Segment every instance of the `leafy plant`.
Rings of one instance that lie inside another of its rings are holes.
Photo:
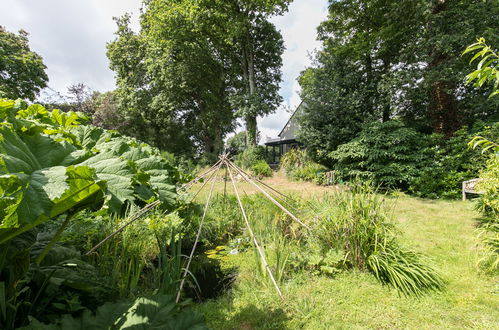
[[[284,170],[287,175],[290,175],[294,169],[305,166],[310,160],[305,150],[303,149],[293,148],[284,154],[281,159],[280,164],[280,168]]]
[[[255,146],[251,147],[247,147],[244,151],[237,155],[235,160],[236,164],[246,169],[250,169],[254,165],[260,161],[265,161],[266,157],[266,152],[264,146]]]
[[[66,212],[74,213],[81,209],[91,207],[103,207],[111,212],[121,212],[127,203],[136,203],[140,205],[157,199],[161,199],[165,208],[170,208],[176,203],[175,183],[182,180],[181,174],[173,167],[163,160],[156,149],[132,139],[96,127],[81,125],[87,119],[73,112],[66,114],[56,110],[48,111],[38,105],[25,106],[21,101],[0,100],[0,179],[2,183],[0,191],[0,200],[2,220],[0,224],[0,242],[3,242],[48,220]]]
[[[473,83],[477,87],[481,87],[486,83],[493,83],[493,89],[490,97],[499,94],[499,56],[491,46],[487,45],[485,38],[479,38],[476,43],[474,43],[467,47],[463,54],[463,55],[471,52],[475,52],[474,56],[470,59],[470,64],[476,60],[479,60],[476,70],[466,76],[466,83],[469,84]]]
[[[312,181],[316,183],[320,183],[322,179],[323,173],[327,170],[326,167],[312,161],[304,149],[291,149],[281,158],[280,168],[284,170],[287,177],[293,180],[298,181]]]
[[[48,325],[40,322],[34,319],[30,325],[22,328],[23,330],[38,329],[42,330],[87,329],[103,330],[116,329],[185,329],[196,330],[207,329],[204,323],[204,319],[201,314],[184,309],[182,305],[176,305],[174,296],[161,295],[139,298],[134,301],[130,302],[107,303],[97,309],[97,312],[94,314],[87,310],[81,316],[76,318],[67,314],[56,323]]]
[[[443,287],[443,281],[434,269],[427,265],[422,255],[405,249],[396,242],[396,237],[393,226],[386,211],[382,198],[374,192],[369,184],[358,183],[353,185],[350,191],[336,193],[315,201],[310,208],[313,228],[312,232],[318,241],[323,251],[344,251],[343,265],[369,271],[375,275],[378,280],[394,287],[404,294],[418,296],[428,291],[439,290]]]
[[[262,160],[258,161],[250,167],[251,173],[255,176],[261,179],[264,177],[271,177],[273,173],[271,168],[270,167],[267,162],[266,162]]]
[[[478,134],[482,134],[493,137],[499,136],[499,125],[495,124],[478,123],[470,129],[464,127],[456,132],[454,136],[447,139],[440,135],[432,135],[426,141],[426,147],[422,148],[421,153],[424,158],[419,167],[419,171],[417,176],[411,180],[409,190],[417,196],[435,198],[459,198],[461,194],[462,182],[471,179],[476,178],[483,167],[486,157],[479,152],[468,147],[468,143],[472,136]]]
[[[334,167],[342,178],[348,180],[358,178],[373,180],[376,184],[391,188],[407,188],[409,182],[418,175],[418,167],[425,158],[421,153],[421,145],[424,145],[425,137],[413,129],[407,127],[399,121],[393,120],[383,123],[374,123],[367,126],[359,133],[358,137],[347,143],[340,146],[328,155],[334,163]]]
[[[499,271],[499,148],[498,144],[482,137],[478,136],[469,141],[472,148],[482,147],[482,154],[492,150],[492,153],[486,164],[486,168],[480,173],[480,177],[481,181],[477,184],[476,189],[480,190],[483,194],[477,199],[476,208],[482,215],[480,235],[483,240],[485,247],[485,256],[478,262],[482,267],[488,271],[493,273]]]

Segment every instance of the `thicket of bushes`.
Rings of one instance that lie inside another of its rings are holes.
[[[182,321],[203,328],[203,317],[175,304],[173,296],[177,291],[182,264],[181,235],[187,243],[193,235],[190,231],[174,232],[172,224],[182,225],[183,220],[174,213],[167,217],[163,212],[182,211],[193,208],[177,196],[176,185],[185,182],[190,177],[171,164],[157,149],[135,139],[122,136],[114,132],[88,125],[86,116],[74,112],[64,113],[57,110],[49,111],[39,105],[27,105],[24,101],[0,100],[0,328],[8,330],[26,326],[37,329],[70,329],[76,324],[95,329],[97,323],[111,327],[113,323],[149,328],[158,325],[153,320],[161,320],[165,325]],[[161,202],[157,212],[145,221],[126,228],[93,253],[85,255],[89,249],[115,231],[136,215],[139,208],[155,201]],[[98,314],[114,310],[105,320]],[[143,305],[155,304],[157,308],[144,310]],[[45,327],[40,322],[53,324]]]
[[[487,271],[494,273],[499,273],[499,145],[491,141],[487,141],[481,138],[477,138],[476,140],[481,141],[478,145],[484,145],[486,149],[492,152],[489,157],[486,168],[480,174],[481,181],[477,185],[477,189],[483,193],[477,201],[476,208],[483,215],[479,222],[481,230],[480,235],[484,241],[484,245],[487,251],[486,255],[480,262],[481,266]]]
[[[449,138],[436,134],[428,135],[421,133],[399,121],[393,120],[383,123],[379,122],[368,125],[351,141],[340,146],[329,154],[337,182],[351,181],[356,179],[371,180],[377,185],[383,188],[394,189],[400,189],[421,197],[436,198],[459,198],[461,194],[461,185],[463,181],[478,177],[480,172],[485,166],[487,159],[480,151],[471,149],[468,145],[469,141],[476,135],[481,135],[493,139],[499,139],[499,123],[477,123],[471,128],[464,127]],[[282,157],[281,166],[289,178],[296,180],[314,181],[321,184],[323,175],[327,169],[313,162],[304,150],[292,150]]]

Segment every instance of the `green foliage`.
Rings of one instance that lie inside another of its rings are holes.
[[[32,105],[26,108],[21,102],[2,100],[0,104],[0,173],[2,183],[0,204],[5,206],[0,227],[0,241],[5,241],[48,220],[66,212],[75,212],[82,208],[102,206],[111,212],[122,212],[127,203],[143,204],[157,199],[161,200],[165,208],[171,208],[176,202],[175,183],[182,179],[180,172],[165,161],[156,149],[132,139],[91,126],[81,125],[86,119],[73,112],[67,114],[54,110],[50,112],[38,105]]]
[[[262,160],[258,161],[250,167],[250,170],[252,174],[260,179],[264,178],[265,177],[271,177],[273,173],[272,169],[270,167],[266,161]]]
[[[481,259],[480,263],[483,268],[490,272],[495,273],[499,272],[499,147],[496,143],[481,137],[476,137],[469,143],[473,148],[482,147],[482,153],[492,150],[492,153],[486,164],[486,168],[480,173],[480,181],[475,188],[483,193],[477,200],[476,209],[482,214],[481,225],[481,231],[480,236],[482,237],[486,251],[486,256]]]
[[[28,316],[36,315],[41,320],[48,322],[55,320],[62,313],[77,313],[85,308],[90,308],[115,296],[115,291],[107,285],[104,277],[100,277],[93,266],[81,260],[79,252],[72,247],[56,244],[49,251],[47,256],[39,266],[33,262],[52,240],[53,232],[38,232],[33,230],[15,237],[7,244],[1,245],[2,253],[0,260],[0,285],[4,290],[0,300],[4,307],[0,316],[0,328],[5,329],[13,329],[26,324]]]
[[[282,157],[280,161],[280,168],[285,170],[286,175],[290,175],[295,168],[302,167],[306,165],[310,160],[308,156],[306,151],[303,149],[294,148],[285,153]]]
[[[33,329],[60,330],[69,329],[81,330],[86,329],[151,329],[207,329],[204,323],[204,319],[201,314],[187,310],[176,304],[174,296],[162,295],[157,295],[148,297],[139,298],[131,302],[108,303],[98,308],[97,312],[94,314],[87,310],[83,312],[82,316],[76,318],[69,315],[66,315],[55,324],[47,325],[34,320],[29,326],[21,328],[26,330]]]
[[[247,132],[243,131],[236,134],[230,138],[228,139],[226,144],[228,149],[232,152],[230,153],[238,154],[244,151],[245,150],[247,146],[246,141],[246,133]]]
[[[476,70],[466,76],[467,85],[473,83],[477,88],[481,88],[486,83],[493,83],[493,89],[490,97],[499,94],[499,56],[486,42],[484,38],[479,38],[476,43],[469,45],[463,53],[463,55],[472,52],[476,52],[470,61],[470,64],[476,60],[479,60]]]
[[[290,174],[290,178],[297,181],[308,181],[320,184],[322,179],[322,175],[326,172],[326,168],[322,165],[313,162],[305,163],[305,166],[295,168]]]
[[[499,137],[499,125],[496,123],[489,125],[478,124],[470,130],[465,127],[456,132],[454,136],[448,139],[438,135],[433,135],[428,141],[427,147],[421,151],[425,158],[421,164],[418,176],[413,179],[410,184],[409,190],[417,196],[435,198],[458,198],[461,196],[462,182],[470,179],[477,178],[486,160],[485,156],[469,147],[469,140],[476,134],[480,134],[488,136],[492,138]]]
[[[324,172],[326,172],[326,167],[312,161],[308,155],[306,150],[302,149],[292,149],[287,152],[283,156],[280,163],[280,168],[284,170],[287,177],[293,180],[298,181],[312,181],[318,184],[321,184]]]
[[[378,185],[393,188],[407,188],[408,184],[418,175],[418,168],[423,160],[422,147],[426,143],[423,135],[410,128],[406,127],[399,121],[390,121],[383,123],[374,123],[364,128],[355,139],[338,147],[338,149],[328,154],[330,158],[334,163],[334,167],[342,178],[349,180],[356,178],[371,179]]]
[[[313,158],[329,166],[331,159],[327,157],[342,144],[349,142],[361,131],[364,124],[398,118],[426,132],[440,133],[448,137],[464,125],[471,125],[478,120],[496,120],[499,100],[486,98],[488,93],[464,83],[463,78],[468,71],[468,59],[460,55],[463,45],[470,44],[481,34],[494,44],[497,40],[499,6],[495,0],[475,1],[378,0],[367,1],[340,0],[329,2],[328,18],[318,27],[318,38],[322,44],[321,51],[316,53],[314,64],[302,72],[299,81],[302,88],[302,99],[307,103],[301,118],[300,141],[305,144]],[[491,74],[498,62],[492,62],[491,47],[486,48],[485,44],[475,44],[471,50],[481,51],[480,69]],[[490,79],[481,74],[478,82]],[[480,73],[476,72],[469,78],[476,79]]]
[[[48,77],[45,71],[46,67],[43,63],[41,56],[30,50],[28,42],[28,33],[21,29],[17,35],[8,31],[2,26],[0,26],[0,98],[12,98],[10,99],[23,98],[33,100],[43,87],[47,86]]]
[[[235,161],[237,165],[245,169],[251,169],[253,165],[261,161],[265,161],[266,157],[266,149],[262,146],[256,146],[254,147],[249,147],[235,157]]]
[[[282,101],[278,91],[281,78],[282,53],[284,49],[281,34],[269,20],[270,16],[282,13],[287,9],[288,0],[251,2],[245,1],[224,3],[217,0],[154,0],[145,2],[141,19],[141,30],[135,34],[130,27],[130,16],[125,16],[116,20],[118,25],[117,38],[107,46],[112,69],[117,73],[118,97],[125,110],[130,123],[131,134],[170,152],[187,155],[213,153],[217,154],[222,149],[224,136],[234,129],[236,115],[247,122],[248,137],[252,137],[251,145],[256,145],[256,117],[273,112]],[[174,144],[165,142],[175,140]]]
[[[439,290],[443,287],[443,281],[433,268],[428,266],[420,254],[405,249],[398,244],[391,220],[386,211],[382,198],[375,193],[369,184],[354,184],[350,191],[336,193],[315,201],[311,204],[310,215],[314,219],[312,231],[324,252],[332,249],[336,251],[344,251],[344,258],[342,263],[346,266],[369,270],[381,282],[393,286],[405,295],[419,296],[428,291]]]
[[[383,247],[382,251],[377,251],[370,255],[367,260],[367,264],[370,271],[381,283],[387,284],[396,288],[406,295],[419,296],[428,291],[440,291],[444,285],[442,278],[438,275],[432,267],[428,266],[427,262],[421,254],[411,251],[399,246],[392,242]]]
[[[483,193],[478,202],[478,209],[482,214],[491,219],[496,219],[495,223],[499,217],[499,157],[497,153],[490,156],[485,169],[480,174],[480,178],[482,181],[477,185],[477,189],[483,192]]]

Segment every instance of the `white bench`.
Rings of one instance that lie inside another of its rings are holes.
[[[467,181],[463,181],[462,184],[462,199],[465,200],[466,200],[466,195],[467,193],[476,194],[483,194],[483,192],[477,191],[476,188],[476,184],[482,180],[483,179],[475,178],[477,179],[472,179]]]

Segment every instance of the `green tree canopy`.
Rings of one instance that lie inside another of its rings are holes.
[[[34,100],[41,89],[47,86],[48,77],[45,71],[46,67],[43,63],[41,56],[30,50],[28,42],[28,33],[21,29],[18,34],[7,31],[4,27],[0,26],[0,97],[5,97],[14,99],[19,98]]]
[[[324,160],[324,155],[332,151],[340,144],[348,141],[359,132],[362,122],[386,121],[397,117],[422,131],[442,133],[449,137],[464,124],[471,124],[479,119],[488,119],[496,116],[499,108],[499,101],[487,102],[487,92],[466,84],[463,78],[468,69],[469,58],[463,58],[461,54],[463,45],[470,44],[479,34],[496,40],[499,27],[499,2],[491,0],[476,1],[372,0],[341,0],[330,1],[328,18],[318,28],[318,36],[324,47],[316,54],[314,65],[301,74],[302,97],[308,106],[302,118],[301,140],[311,148],[315,156]]]
[[[223,145],[223,137],[234,128],[236,116],[243,117],[250,128],[248,136],[252,144],[256,144],[256,117],[274,111],[281,100],[278,91],[281,74],[283,44],[281,36],[273,24],[268,21],[268,17],[283,12],[290,1],[266,1],[174,0],[152,0],[146,2],[141,21],[141,29],[138,34],[129,29],[129,16],[118,19],[117,39],[108,45],[108,56],[111,62],[111,68],[117,73],[118,87],[118,97],[122,106],[127,110],[129,121],[133,126],[130,133],[171,152],[187,154],[217,152]]]

